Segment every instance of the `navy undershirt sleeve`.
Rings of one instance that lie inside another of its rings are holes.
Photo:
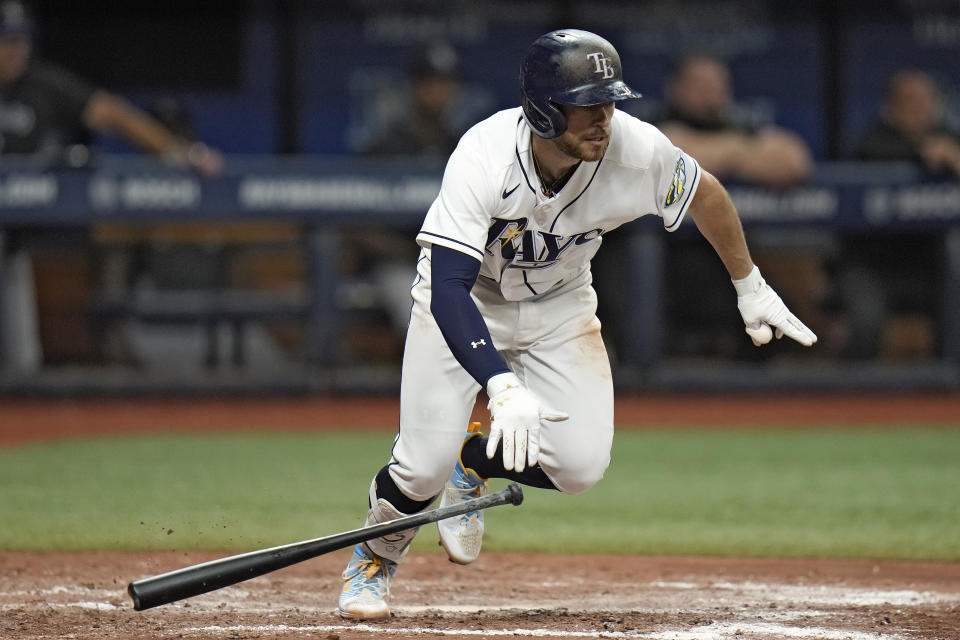
[[[510,371],[494,345],[484,319],[470,296],[470,292],[479,274],[480,264],[474,257],[458,251],[434,244],[431,253],[432,257],[431,272],[432,288],[431,311],[441,332],[457,361],[478,383],[485,387],[489,378],[496,374]]]

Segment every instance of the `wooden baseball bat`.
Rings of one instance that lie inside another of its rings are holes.
[[[522,490],[518,484],[512,483],[501,491],[446,507],[427,511],[341,533],[222,558],[135,581],[129,584],[127,590],[133,601],[134,609],[140,611],[223,588],[324,554],[369,540],[465,513],[505,504],[521,505],[523,498]]]

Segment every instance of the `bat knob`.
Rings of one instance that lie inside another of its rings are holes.
[[[136,611],[140,611],[143,609],[139,595],[140,596],[135,584],[131,582],[127,587],[127,591],[131,598],[133,602],[134,608]]]
[[[523,493],[520,485],[516,483],[512,483],[507,487],[507,491],[509,495],[509,503],[514,505],[518,505],[522,504],[523,500]]]

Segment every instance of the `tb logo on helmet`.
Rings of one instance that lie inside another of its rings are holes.
[[[596,52],[587,55],[587,58],[593,61],[595,67],[594,72],[602,75],[604,79],[612,78],[615,74],[615,70],[610,64],[612,58],[605,57],[602,52]]]

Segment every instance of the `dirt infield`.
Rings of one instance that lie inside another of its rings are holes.
[[[210,559],[211,554],[47,554],[9,553],[0,557],[0,636],[12,640],[43,638],[194,638],[233,639],[248,638],[369,640],[387,638],[629,638],[663,640],[747,640],[826,639],[833,640],[954,639],[960,637],[960,580],[957,566],[919,563],[596,556],[542,556],[488,553],[468,568],[452,565],[440,553],[413,554],[402,567],[393,592],[393,616],[385,622],[353,623],[339,619],[333,611],[339,587],[337,576],[346,562],[346,553],[338,552],[226,589],[143,612],[135,612],[124,592],[127,581]]]
[[[333,611],[347,552],[337,552],[227,589],[144,612],[134,612],[124,589],[129,581],[217,557],[201,553],[40,553],[0,552],[0,637],[15,640],[41,638],[189,638],[233,639],[248,638],[366,640],[376,638],[638,638],[656,640],[897,640],[920,639],[960,640],[960,568],[959,564],[820,560],[681,558],[630,556],[551,556],[487,553],[469,568],[450,564],[441,553],[413,553],[403,565],[392,595],[394,614],[387,622],[353,623],[341,620]],[[388,429],[397,421],[395,398],[332,400],[59,402],[0,403],[0,447],[62,437],[159,431],[319,430],[332,423],[358,429]],[[688,425],[944,424],[960,425],[960,396],[806,397],[733,396],[697,397],[619,398],[616,413],[621,424]],[[437,535],[431,527],[420,535]]]

